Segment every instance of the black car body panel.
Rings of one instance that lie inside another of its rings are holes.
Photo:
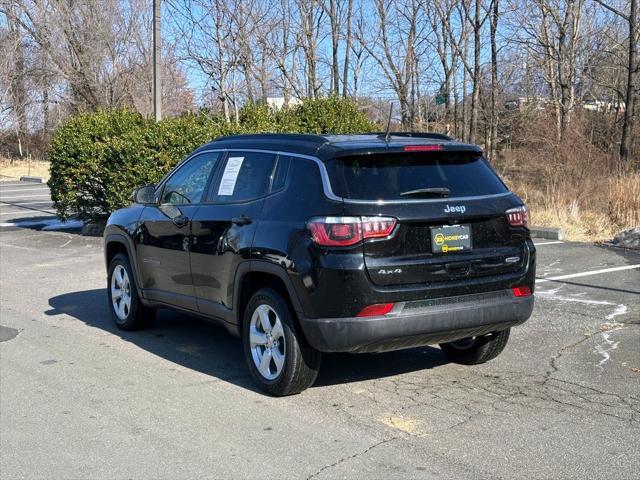
[[[308,340],[316,349],[326,352],[351,352],[358,353],[387,351],[453,341],[461,338],[482,335],[521,324],[529,318],[533,309],[533,297],[514,298],[510,289],[484,293],[440,298],[431,302],[421,301],[407,302],[396,315],[361,318],[356,317],[346,318],[306,319],[302,320]],[[456,302],[449,302],[453,298]]]
[[[527,228],[508,224],[505,211],[522,206],[522,201],[511,192],[458,198],[409,198],[405,201],[360,201],[335,195],[324,162],[347,156],[403,152],[406,146],[434,146],[441,152],[463,152],[481,156],[479,147],[454,142],[441,135],[423,136],[392,135],[388,142],[380,135],[332,136],[306,135],[244,135],[219,139],[196,150],[181,165],[202,154],[220,155],[208,176],[205,192],[197,203],[134,205],[111,214],[105,232],[107,264],[112,253],[122,247],[129,254],[143,302],[153,306],[172,306],[222,323],[236,336],[241,330],[243,298],[247,278],[274,278],[283,286],[307,340],[320,351],[378,351],[427,344],[500,330],[526,321],[533,307],[533,296],[521,299],[503,294],[520,285],[534,289],[536,253]],[[328,247],[315,244],[306,222],[315,217],[393,217],[398,223],[387,238],[369,238],[350,246]],[[248,155],[252,152],[265,152],[275,157],[273,171],[256,197],[235,203],[215,195],[229,156]],[[474,249],[453,254],[433,253],[431,228],[461,224],[469,227]],[[387,303],[402,304],[407,312],[363,318],[357,316],[367,306]],[[412,304],[435,301],[431,307],[410,309]],[[171,174],[157,186],[159,195]],[[456,308],[442,299],[457,299]],[[480,294],[484,300],[473,299]]]

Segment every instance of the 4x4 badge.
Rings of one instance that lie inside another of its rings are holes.
[[[386,269],[380,269],[378,272],[378,274],[383,275],[396,274],[400,274],[402,273],[402,269],[398,268],[394,269],[390,269],[384,270]]]
[[[462,205],[456,206],[451,206],[447,204],[445,209],[444,210],[445,213],[465,213],[466,209],[466,206]]]

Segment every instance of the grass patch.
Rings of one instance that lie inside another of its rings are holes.
[[[0,158],[0,181],[15,180],[23,176],[33,176],[42,177],[45,181],[49,179],[50,174],[49,172],[50,164],[48,161],[38,160],[11,160],[4,158]]]
[[[553,150],[532,157],[528,148],[509,152],[495,162],[495,167],[511,189],[519,195],[529,206],[532,225],[563,228],[568,240],[579,241],[599,241],[610,240],[620,231],[638,227],[640,223],[640,172],[632,166],[620,167],[613,159],[601,154],[597,155],[592,152],[565,150]]]

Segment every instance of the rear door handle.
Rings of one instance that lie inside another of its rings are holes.
[[[183,227],[187,225],[189,221],[189,218],[184,215],[180,215],[171,219],[176,226],[180,227]]]
[[[242,215],[243,216],[232,218],[231,221],[232,223],[239,226],[248,225],[252,223],[252,219],[246,216]]]

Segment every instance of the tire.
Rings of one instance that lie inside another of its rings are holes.
[[[246,361],[253,379],[264,392],[274,396],[285,396],[299,393],[311,386],[316,381],[321,361],[321,353],[311,347],[306,341],[299,328],[295,323],[288,303],[279,293],[270,288],[264,288],[259,290],[251,297],[244,312],[243,327],[243,347]]]
[[[110,262],[108,273],[107,287],[109,308],[117,327],[123,330],[129,331],[138,329],[149,326],[152,322],[155,316],[155,309],[144,305],[140,300],[135,279],[128,257],[123,254],[116,254]]]
[[[497,357],[504,349],[508,341],[510,333],[510,329],[499,331],[477,337],[469,337],[453,342],[440,344],[441,348],[450,360],[455,363],[470,365],[482,364]]]

